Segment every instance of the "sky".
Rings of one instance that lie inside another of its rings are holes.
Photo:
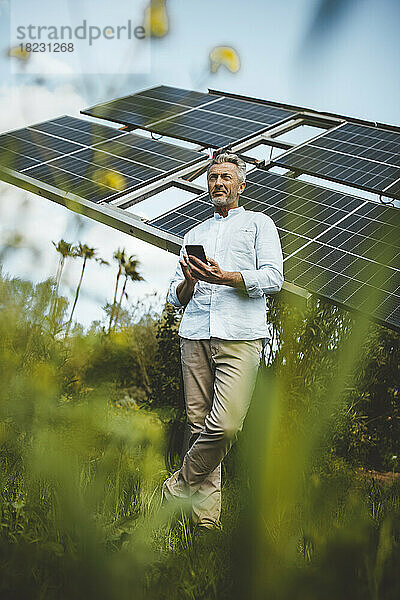
[[[59,56],[53,52],[44,52],[21,67],[21,61],[8,56],[8,50],[17,44],[16,27],[33,23],[48,25],[78,24],[86,20],[88,25],[124,24],[130,19],[133,25],[141,25],[147,0],[120,0],[117,4],[99,0],[43,0],[40,4],[19,0],[0,0],[0,133],[65,114],[77,116],[82,108],[157,85],[170,85],[205,92],[211,88],[392,124],[400,125],[400,37],[397,32],[400,21],[400,3],[390,0],[247,0],[167,0],[168,32],[163,38],[143,40],[94,41],[90,47],[83,41],[74,56]],[[51,242],[62,238],[74,243],[80,241],[97,249],[98,256],[112,263],[113,252],[119,247],[138,257],[143,281],[128,286],[129,304],[141,299],[161,307],[177,262],[177,256],[84,217],[78,217],[63,206],[0,182],[0,245],[15,231],[23,235],[23,246],[5,255],[5,269],[9,274],[37,282],[55,275],[58,257]],[[88,266],[75,318],[85,326],[104,317],[103,306],[112,300],[117,265],[102,267],[92,261]],[[240,59],[240,70],[234,73],[221,66],[215,74],[209,71],[209,52],[219,44],[234,47]],[[154,197],[138,208],[142,215],[154,216],[191,197],[184,192],[174,190],[161,197]],[[63,294],[71,298],[79,278],[80,262],[76,260],[67,262],[61,288]]]

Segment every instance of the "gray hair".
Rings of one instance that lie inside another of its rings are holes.
[[[215,164],[228,163],[232,163],[237,167],[238,171],[238,177],[239,183],[246,182],[246,164],[240,157],[235,154],[231,152],[226,151],[221,153],[214,156],[211,161],[208,167],[207,172],[207,179],[209,172],[210,168]]]

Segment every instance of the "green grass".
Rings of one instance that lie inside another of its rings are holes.
[[[230,473],[224,470],[222,519],[224,530],[198,542],[187,519],[183,516],[171,525],[171,516],[159,509],[161,483],[166,476],[162,460],[164,438],[162,426],[152,415],[141,410],[116,409],[98,397],[80,405],[35,406],[40,423],[33,425],[29,441],[21,432],[13,438],[10,432],[2,452],[1,538],[0,543],[2,596],[8,598],[164,598],[168,599],[281,598],[317,599],[322,598],[396,598],[399,590],[398,574],[400,519],[399,483],[381,484],[339,461],[302,473],[294,496],[292,487],[285,488],[285,471],[270,482],[266,494],[265,472],[259,471],[262,461],[244,470],[242,461],[249,461],[253,448],[249,443],[252,420],[260,415],[255,407],[231,458]],[[255,444],[257,451],[264,447],[260,441]]]
[[[167,407],[154,401],[143,402],[152,381],[146,370],[154,358],[155,340],[154,324],[143,325],[105,337],[94,332],[66,340],[54,337],[45,316],[53,299],[44,284],[37,290],[23,282],[11,286],[1,281],[0,292],[0,550],[0,594],[2,598],[127,600],[140,599],[197,600],[201,599],[308,600],[396,600],[400,595],[399,561],[400,557],[400,484],[375,481],[332,452],[332,442],[346,408],[343,394],[357,366],[367,326],[363,321],[345,332],[334,355],[324,352],[324,330],[313,336],[320,348],[315,352],[305,334],[296,337],[296,324],[288,323],[283,355],[287,358],[260,378],[241,437],[224,462],[222,531],[198,540],[185,516],[177,521],[171,511],[159,509],[161,484],[168,475],[164,462],[166,439]],[[119,368],[137,402],[123,402],[126,388],[118,387],[112,378]],[[171,375],[169,394],[176,389],[171,373],[157,369],[158,382]],[[116,369],[102,367],[111,356]],[[163,337],[165,357],[170,339]]]

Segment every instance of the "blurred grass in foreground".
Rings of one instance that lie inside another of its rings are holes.
[[[306,315],[276,307],[284,322],[280,329],[280,348],[270,368],[261,374],[242,436],[224,464],[222,532],[215,532],[208,540],[196,541],[184,517],[172,526],[167,515],[158,510],[161,483],[167,475],[163,462],[165,425],[170,408],[175,417],[179,406],[173,373],[179,364],[176,354],[176,323],[171,312],[164,315],[168,327],[155,336],[154,323],[143,321],[107,335],[95,329],[83,335],[79,331],[65,340],[51,334],[54,328],[51,318],[62,320],[67,308],[61,300],[57,315],[50,315],[54,292],[50,281],[33,287],[29,282],[0,280],[0,441],[1,479],[0,594],[6,598],[113,598],[219,599],[227,598],[282,599],[393,599],[399,596],[398,572],[400,511],[399,483],[384,486],[359,475],[344,460],[331,456],[331,445],[344,407],[344,391],[350,386],[363,358],[362,346],[370,325],[362,318],[341,322],[338,313],[325,307],[324,327],[319,329],[315,302]],[[137,400],[124,402],[114,384],[117,377]],[[149,367],[159,360],[157,380]],[[164,396],[170,394],[169,405],[163,404]]]
[[[130,597],[133,589],[138,595],[145,568],[154,558],[149,531],[156,526],[147,512],[163,470],[162,453],[163,431],[159,419],[145,411],[133,408],[117,409],[111,401],[108,385],[103,381],[79,394],[65,394],[65,378],[68,373],[68,348],[66,343],[51,336],[46,316],[51,314],[52,298],[50,285],[41,284],[33,290],[30,283],[1,280],[0,285],[0,368],[2,385],[0,391],[1,530],[0,545],[1,567],[0,591],[3,598],[45,598]],[[134,524],[134,537],[121,552],[115,552],[121,545],[121,536]]]

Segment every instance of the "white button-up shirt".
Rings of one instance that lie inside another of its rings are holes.
[[[273,220],[263,213],[246,210],[243,206],[229,210],[225,218],[215,211],[214,216],[194,227],[185,234],[179,258],[183,259],[186,244],[203,244],[206,255],[216,260],[222,270],[241,272],[246,291],[226,285],[212,284],[202,281],[196,282],[193,295],[185,308],[178,332],[181,337],[192,339],[207,339],[214,337],[231,340],[247,340],[270,337],[268,330],[265,295],[280,291],[283,283],[283,258],[279,235]],[[178,260],[176,271],[168,290],[167,301],[176,306],[182,306],[176,292],[176,288],[184,279],[182,268]]]

